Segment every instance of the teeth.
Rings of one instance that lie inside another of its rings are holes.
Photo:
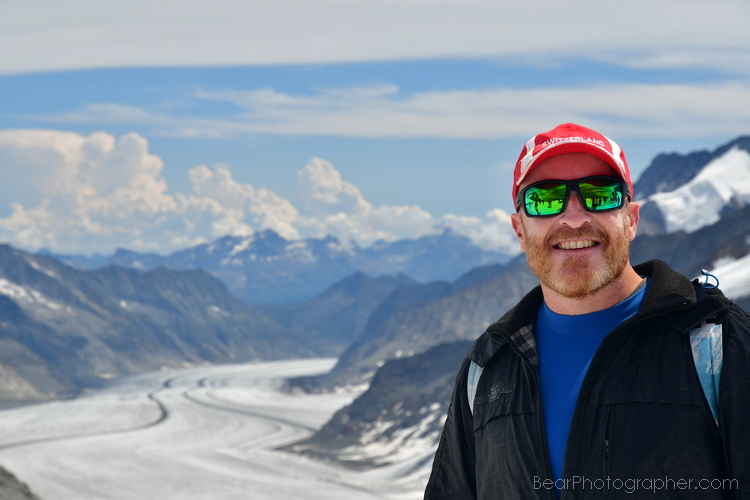
[[[558,246],[560,249],[569,250],[577,249],[586,248],[593,246],[597,243],[592,240],[577,240],[575,241],[564,241],[559,243]]]

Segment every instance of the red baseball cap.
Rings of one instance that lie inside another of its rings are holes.
[[[629,186],[632,198],[633,188],[629,168],[623,151],[618,144],[605,136],[591,129],[572,123],[567,123],[558,126],[547,132],[537,134],[528,141],[522,150],[515,167],[512,194],[514,202],[520,186],[523,181],[533,168],[546,159],[556,155],[568,153],[585,153],[600,158],[609,164]]]

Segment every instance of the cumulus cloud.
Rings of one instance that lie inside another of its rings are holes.
[[[305,208],[316,215],[329,215],[341,213],[345,213],[357,216],[366,216],[373,210],[372,205],[366,201],[357,187],[348,182],[343,180],[340,174],[331,163],[319,158],[312,158],[304,168],[298,172],[298,179],[297,188]]]
[[[356,241],[359,245],[367,246],[379,240],[392,241],[405,238],[416,238],[448,229],[467,237],[486,250],[517,252],[517,243],[510,224],[510,216],[500,209],[489,212],[484,219],[447,214],[438,218],[415,205],[387,205],[375,206],[366,200],[358,188],[345,180],[330,162],[319,158],[313,158],[298,172],[298,191],[306,213],[297,220],[297,224],[304,232],[315,236],[334,235],[345,243]]]
[[[486,250],[495,250],[502,249],[509,252],[519,247],[514,233],[510,228],[510,216],[506,211],[499,209],[493,209],[486,214],[484,220],[473,216],[460,216],[449,214],[443,217],[441,222],[443,226],[467,237],[480,247]]]
[[[119,246],[140,250],[166,251],[225,235],[250,235],[254,230],[271,228],[288,238],[300,237],[291,224],[298,212],[290,202],[267,190],[236,182],[227,167],[197,166],[188,173],[194,187],[191,193],[170,193],[165,179],[162,175],[163,161],[148,151],[148,143],[142,136],[130,133],[117,138],[105,133],[97,133],[87,136],[64,132],[36,130],[0,131],[0,167],[6,180],[0,188],[0,198],[7,203],[6,215],[0,219],[0,234],[6,240],[31,249],[45,248],[59,252],[108,252]]]
[[[9,202],[11,213],[0,221],[0,230],[5,238],[25,246],[64,249],[79,248],[79,239],[94,236],[116,239],[124,234],[137,239],[146,220],[155,220],[178,209],[178,201],[166,193],[167,186],[160,174],[163,164],[159,157],[149,154],[146,140],[135,134],[128,134],[116,139],[109,134],[97,133],[86,137],[71,133],[48,131],[21,130],[0,132],[0,161],[5,181],[0,191],[0,198]]]
[[[288,239],[334,235],[345,244],[355,242],[364,247],[376,241],[418,237],[448,229],[467,236],[486,249],[512,251],[516,248],[507,214],[499,210],[489,213],[484,219],[447,215],[437,218],[415,205],[375,206],[329,162],[320,158],[312,158],[298,173],[299,208],[273,191],[237,181],[227,165],[199,165],[189,170],[190,193],[171,192],[162,173],[164,166],[162,159],[149,152],[148,143],[142,136],[130,133],[117,138],[104,132],[85,136],[73,133],[41,130],[0,130],[0,168],[6,181],[0,185],[0,198],[6,205],[0,209],[0,235],[4,240],[32,250],[44,248],[60,253],[108,253],[119,247],[142,251],[167,252],[227,235],[246,236],[260,230],[271,229]]]
[[[231,170],[224,166],[217,166],[212,169],[204,165],[189,170],[189,176],[193,185],[194,196],[188,198],[191,205],[201,207],[211,207],[210,211],[214,217],[211,232],[213,236],[228,234],[243,236],[251,235],[256,230],[271,229],[288,239],[297,239],[300,235],[293,225],[298,216],[298,211],[291,202],[264,188],[256,188],[250,184],[237,182],[232,176]]]
[[[338,170],[328,161],[318,158],[312,158],[298,173],[298,193],[306,214],[298,219],[298,224],[306,233],[319,237],[328,234],[338,237],[345,244],[355,241],[359,244],[366,246],[378,240],[390,241],[401,238],[414,238],[435,232],[435,221],[433,216],[416,206],[382,206],[376,207],[365,199],[358,187],[344,180]]]

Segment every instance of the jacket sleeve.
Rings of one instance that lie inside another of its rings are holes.
[[[458,374],[442,435],[434,460],[431,473],[424,496],[425,500],[446,499],[471,499],[476,498],[475,451],[472,414],[468,404],[467,387],[468,369],[470,362],[467,358],[463,363]]]
[[[728,311],[724,344],[724,364],[721,375],[719,401],[719,421],[728,473],[729,484],[722,486],[726,493],[736,498],[750,499],[750,434],[747,427],[750,420],[750,314],[735,306]]]

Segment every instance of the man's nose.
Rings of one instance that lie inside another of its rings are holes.
[[[566,225],[572,228],[577,228],[591,222],[591,213],[584,208],[579,199],[577,192],[571,191],[569,195],[569,199],[565,209],[560,216],[559,223],[562,225]]]

